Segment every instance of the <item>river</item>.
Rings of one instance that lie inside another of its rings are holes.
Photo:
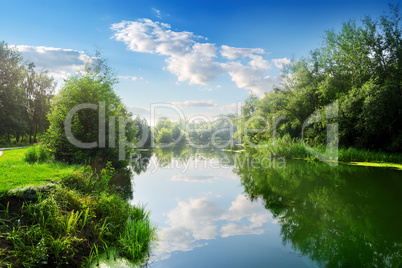
[[[342,165],[332,167],[324,163],[282,159],[273,157],[264,161],[253,158],[250,152],[227,152],[220,150],[199,150],[184,147],[169,150],[155,149],[151,151],[142,151],[131,163],[133,168],[131,204],[144,205],[151,213],[150,218],[158,230],[158,240],[152,248],[146,267],[337,267],[341,266],[360,267],[398,267],[402,261],[402,172],[391,169]]]

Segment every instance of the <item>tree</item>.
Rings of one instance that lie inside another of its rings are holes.
[[[30,143],[37,141],[37,134],[46,131],[49,126],[49,123],[47,119],[47,114],[50,109],[50,101],[53,96],[56,85],[53,78],[49,76],[47,71],[43,70],[38,73],[35,70],[35,65],[31,62],[28,66],[26,73],[26,77],[24,81],[24,86],[26,90],[27,102],[27,113],[26,113],[29,130],[28,131],[29,139]]]
[[[400,21],[399,6],[390,5],[390,13],[375,20],[368,16],[359,23],[353,20],[344,23],[340,31],[326,31],[323,40],[322,46],[312,51],[309,57],[298,60],[284,71],[282,85],[260,99],[250,96],[246,101],[243,111],[243,121],[247,121],[249,117],[260,117],[250,123],[255,127],[264,130],[263,119],[269,122],[272,118],[287,117],[275,127],[279,134],[283,135],[287,133],[296,138],[301,138],[303,122],[316,111],[321,111],[321,121],[310,126],[304,130],[304,138],[315,143],[324,144],[326,140],[326,126],[331,120],[325,117],[325,107],[336,101],[339,103],[339,113],[336,120],[339,124],[339,137],[340,145],[344,147],[352,146],[360,148],[398,152],[402,151],[402,29]],[[251,140],[257,142],[263,139],[270,139],[270,135],[266,135],[261,132],[248,134]]]
[[[4,42],[0,42],[0,136],[6,135],[9,142],[10,138],[10,135],[14,135],[26,132],[28,128],[27,122],[24,119],[24,112],[26,108],[26,98],[22,82],[24,78],[24,74],[25,70],[22,64],[22,58],[17,51],[8,47]]]
[[[58,160],[62,160],[72,163],[80,163],[97,161],[101,163],[112,162],[113,166],[118,168],[126,165],[126,161],[119,161],[119,149],[122,142],[128,141],[132,143],[136,141],[137,130],[129,112],[114,91],[113,88],[117,80],[104,60],[99,57],[94,58],[92,63],[88,63],[84,73],[79,73],[66,80],[64,86],[55,97],[52,105],[51,112],[48,117],[50,125],[46,139],[47,146]],[[74,138],[80,142],[94,144],[88,148],[80,148],[71,143],[66,133],[66,119],[74,107],[84,104],[92,104],[95,109],[83,109],[76,112],[73,116],[71,122],[71,132]],[[103,142],[99,130],[101,126],[100,114],[104,106],[104,120],[105,134]],[[119,132],[125,137],[121,139]]]
[[[8,47],[4,42],[0,42],[0,137],[6,137],[7,142],[10,142],[11,137],[15,137],[16,142],[19,142],[20,138],[28,134],[30,142],[36,142],[37,135],[44,132],[48,128],[48,123],[46,115],[50,107],[50,99],[52,98],[55,86],[53,79],[45,69],[40,72],[36,72],[34,63],[27,62],[25,65],[21,56],[17,50]]]
[[[186,141],[185,137],[185,133],[181,128],[181,123],[177,122],[173,122],[167,118],[165,117],[161,117],[158,121],[154,129],[155,138],[155,142],[161,144],[168,144],[177,141],[178,143],[182,143]],[[181,137],[180,139],[180,135],[182,135]]]

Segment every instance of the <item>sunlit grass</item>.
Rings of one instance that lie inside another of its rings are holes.
[[[0,193],[17,187],[24,187],[28,185],[39,185],[46,182],[52,181],[56,181],[73,173],[79,167],[60,162],[52,162],[52,161],[40,163],[35,163],[31,164],[25,161],[25,154],[31,149],[29,148],[20,149],[5,150],[0,158]]]
[[[277,137],[274,142],[269,141],[265,141],[258,144],[260,147],[259,152],[264,154],[271,153],[273,156],[277,156],[289,158],[296,158],[313,160],[315,157],[309,153],[305,146],[300,139],[291,138],[288,134],[283,137]],[[370,163],[387,163],[402,164],[402,154],[398,153],[390,154],[392,153],[379,152],[353,148],[338,148],[338,161],[345,162],[366,162],[366,167]],[[312,149],[325,154],[326,146],[321,146],[319,147],[313,147]],[[385,167],[385,165],[370,165],[373,166],[381,166]]]
[[[7,265],[18,267],[35,267],[39,266],[60,267],[69,267],[90,266],[92,262],[99,263],[99,256],[104,252],[110,256],[110,249],[116,248],[113,254],[126,258],[131,262],[141,261],[148,255],[149,245],[155,237],[155,230],[150,224],[147,213],[144,209],[132,206],[123,198],[119,194],[110,183],[114,169],[107,163],[106,168],[95,174],[90,167],[82,167],[59,179],[59,183],[47,187],[31,187],[5,192],[0,199],[0,239],[2,243],[0,247],[0,266]],[[20,161],[16,153],[14,161],[17,165]],[[13,158],[12,153],[9,157],[11,163]]]

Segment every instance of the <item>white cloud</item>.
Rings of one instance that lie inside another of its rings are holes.
[[[217,176],[206,175],[208,176],[198,176],[182,174],[177,174],[172,177],[172,181],[176,181],[191,182],[206,182],[211,183],[219,179],[218,178]]]
[[[264,50],[260,48],[243,48],[231,47],[226,45],[222,45],[221,48],[220,52],[222,56],[230,60],[233,60],[241,57],[245,58],[246,57],[251,57],[255,55],[256,54],[265,54]]]
[[[275,65],[277,68],[282,69],[287,65],[291,64],[291,60],[286,58],[282,58],[278,59],[273,59],[272,61]]]
[[[229,223],[227,224],[221,228],[222,236],[222,237],[226,237],[238,235],[258,234],[260,234],[264,233],[265,230],[263,229],[255,229],[250,226],[236,224],[234,223]]]
[[[218,207],[214,201],[209,200],[205,197],[196,199],[190,198],[188,202],[178,201],[177,207],[170,211],[167,215],[167,221],[168,227],[160,228],[159,237],[159,242],[156,255],[168,258],[173,251],[189,251],[195,248],[204,246],[207,242],[199,240],[207,240],[214,239],[218,237],[227,237],[236,235],[257,234],[262,234],[268,229],[263,225],[273,218],[268,211],[264,208],[262,201],[255,200],[253,203],[243,195],[239,195],[231,204],[229,209]],[[176,176],[178,180],[185,180],[193,181],[193,178],[183,175]],[[204,178],[208,180],[208,175]]]
[[[156,15],[160,20],[162,18],[161,13],[161,11],[155,8],[152,8],[152,9],[156,14]]]
[[[211,100],[206,101],[202,100],[200,101],[191,101],[177,102],[173,102],[170,104],[177,106],[181,108],[186,107],[205,107],[212,108],[217,106],[218,105]]]
[[[269,92],[273,87],[281,82],[281,77],[279,76],[272,77],[268,76],[266,70],[260,68],[256,68],[252,66],[246,66],[238,62],[233,62],[226,64],[225,68],[231,77],[232,81],[236,83],[237,87],[247,89],[258,95],[261,95],[265,92]]]
[[[230,104],[221,106],[219,106],[219,110],[224,111],[226,113],[237,113],[239,108],[241,108],[241,103],[234,103]]]
[[[82,70],[85,66],[86,62],[93,60],[82,51],[80,51],[69,49],[58,48],[39,46],[34,46],[20,45],[16,47],[23,57],[25,61],[26,60],[33,62],[37,68],[45,68],[49,70],[49,73],[57,79],[67,79],[70,75]]]
[[[215,44],[198,42],[197,40],[206,39],[191,32],[183,31],[173,31],[168,24],[153,21],[149,19],[140,19],[136,21],[125,21],[111,25],[111,29],[115,32],[113,38],[126,44],[129,50],[137,52],[158,54],[163,56],[167,56],[166,61],[167,65],[165,69],[177,76],[179,82],[183,82],[187,81],[190,84],[207,85],[207,83],[214,81],[217,76],[223,74],[229,74],[239,88],[247,89],[257,94],[262,94],[272,89],[273,85],[280,82],[280,76],[272,78],[269,75],[269,71],[272,67],[272,63],[264,58],[267,54],[262,48],[240,48],[223,45],[218,48]],[[277,66],[283,66],[284,59],[279,59],[273,63]]]
[[[212,59],[216,56],[216,49],[215,45],[206,43],[206,44],[195,43],[193,46],[191,51],[185,54],[181,54],[173,55],[166,60],[168,64],[167,69],[178,77],[178,81],[183,82],[188,80],[190,84],[197,84],[204,85],[209,82],[211,82],[215,79],[217,75],[223,73],[222,65]]]
[[[135,76],[130,76],[126,75],[128,76],[120,76],[116,77],[119,79],[128,80],[136,81],[137,79],[137,77]]]

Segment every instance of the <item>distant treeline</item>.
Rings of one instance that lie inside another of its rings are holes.
[[[236,116],[232,114],[217,116],[215,120],[210,121],[205,118],[202,120],[188,122],[186,121],[173,122],[165,117],[160,118],[155,126],[152,130],[153,132],[154,142],[157,144],[179,144],[187,143],[199,147],[205,147],[223,144],[229,144],[233,142],[232,139],[233,132],[236,131],[236,126],[232,125],[232,121]]]
[[[0,143],[7,144],[11,141],[32,143],[37,141],[38,134],[42,133],[48,128],[49,124],[46,116],[50,108],[50,103],[56,85],[53,79],[46,70],[36,72],[34,63],[24,62],[22,57],[15,48],[11,48],[4,42],[0,42]]]
[[[260,99],[254,95],[250,95],[243,105],[242,126],[235,136],[256,143],[265,140],[269,140],[275,135],[281,136],[288,134],[293,138],[301,138],[302,128],[307,119],[316,111],[320,111],[315,123],[305,128],[304,139],[311,144],[322,145],[326,143],[327,124],[335,122],[339,123],[339,144],[343,147],[352,147],[393,152],[402,152],[402,33],[399,6],[390,5],[390,11],[376,20],[368,16],[359,23],[353,20],[344,23],[339,31],[330,30],[325,32],[321,47],[312,51],[308,57],[293,62],[283,71],[283,83]],[[326,114],[325,107],[336,102],[338,106],[338,113],[329,117]],[[252,129],[262,129],[266,131],[254,131],[244,132],[245,128]]]

